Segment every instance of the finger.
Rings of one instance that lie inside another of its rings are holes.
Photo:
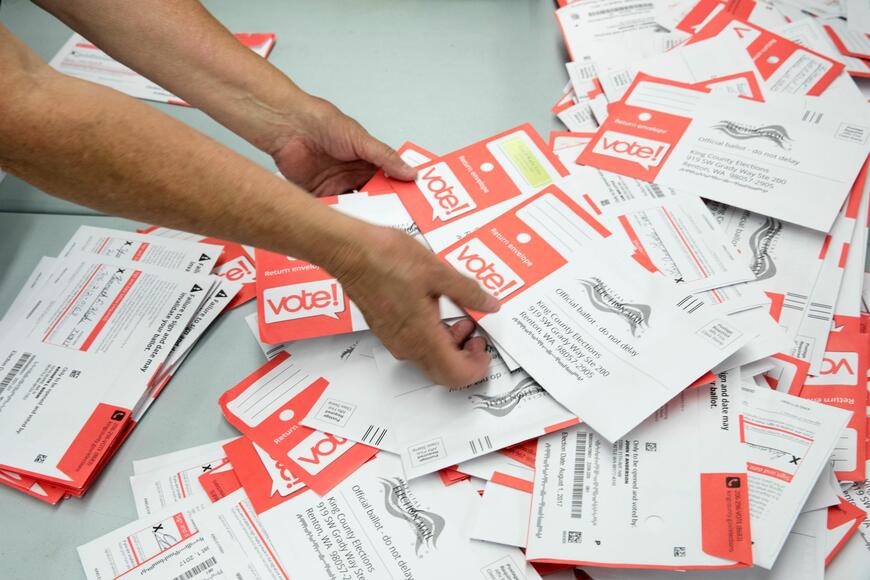
[[[486,352],[486,348],[487,344],[486,339],[482,336],[477,336],[467,340],[463,348],[471,352],[478,352],[476,351]]]
[[[454,323],[450,328],[450,332],[455,344],[460,345],[466,342],[466,341],[475,328],[474,322],[468,319],[463,319]]]
[[[453,341],[450,331],[439,324],[429,329],[430,335],[426,341],[427,347],[415,361],[429,377],[437,383],[452,388],[458,388],[475,382],[484,377],[491,359],[485,349],[478,346],[460,349]]]
[[[452,299],[458,306],[476,311],[489,313],[498,311],[499,303],[497,299],[483,290],[478,283],[472,279],[461,274],[451,268],[445,266],[436,284],[436,292]]]
[[[363,161],[357,161],[335,169],[337,170],[324,177],[311,191],[318,197],[325,196],[337,195],[358,189],[372,178],[375,172],[375,167],[370,163]]]
[[[417,171],[405,163],[400,157],[396,151],[384,143],[372,137],[366,133],[363,135],[359,153],[361,158],[372,163],[378,167],[382,168],[387,175],[393,178],[405,181],[410,181],[416,178]]]

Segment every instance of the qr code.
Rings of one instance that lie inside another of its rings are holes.
[[[686,548],[684,547],[674,547],[673,552],[674,557],[679,557],[681,558],[686,556]]]
[[[44,463],[47,458],[48,457],[44,454],[38,454],[33,462],[41,464]]]
[[[657,443],[653,442],[647,442],[645,445],[645,450],[648,452],[653,452],[657,451]]]
[[[582,542],[582,531],[567,531],[567,543],[577,544]]]

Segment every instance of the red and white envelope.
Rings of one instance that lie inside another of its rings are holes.
[[[612,234],[605,227],[559,189],[552,187],[517,206],[439,253],[441,259],[473,278],[501,302],[499,313],[470,313],[484,329],[511,353],[528,373],[558,401],[610,441],[618,439],[686,387],[741,347],[751,337],[723,318],[725,313],[700,299],[686,295],[667,277],[650,272],[627,254],[618,253],[604,240]]]
[[[257,319],[260,338],[264,343],[273,344],[302,339],[366,330],[368,326],[361,312],[345,292],[341,284],[327,271],[304,260],[259,249],[255,251],[257,274]],[[374,195],[361,193],[319,198],[322,202],[343,213],[377,225],[398,229],[413,236],[417,236],[417,227],[403,204],[395,194],[389,193]],[[441,313],[446,319],[461,316],[461,311],[445,298],[441,300]]]
[[[240,437],[224,445],[225,453],[233,466],[239,481],[258,515],[284,502],[292,499],[307,490],[307,486],[294,476],[284,465],[268,456],[262,457],[265,453],[246,437]]]
[[[700,191],[704,197],[825,232],[829,231],[866,158],[870,142],[870,127],[861,124],[866,112],[862,108],[785,95],[763,102],[730,97],[672,81],[639,74],[623,100],[610,106],[608,118],[578,159],[579,163],[686,191]]]
[[[801,95],[817,96],[823,93],[844,69],[844,65],[838,61],[799,45],[770,31],[740,19],[727,12],[721,12],[711,20],[690,39],[690,43],[721,35],[729,36],[738,40],[753,59],[757,71],[764,81],[766,88],[773,92]]]
[[[224,414],[228,421],[276,461],[280,462],[307,486],[320,495],[327,492],[376,454],[378,449],[300,425],[299,421],[308,414],[328,384],[325,378],[312,375],[298,366],[288,353],[281,353],[222,395],[219,401]]]
[[[839,51],[845,55],[857,58],[866,59],[870,59],[870,35],[864,32],[850,29],[845,21],[836,18],[824,21],[824,28]]]
[[[504,132],[464,148],[442,156],[418,167],[418,176],[415,182],[393,182],[394,188],[427,242],[436,252],[566,175],[567,171],[532,127],[526,124]]]
[[[539,438],[529,529],[527,555],[530,561],[606,567],[635,567],[682,570],[746,567],[753,563],[749,508],[750,492],[745,460],[739,440],[739,376],[722,374],[713,386],[686,390],[626,436],[609,443],[583,424]]]
[[[253,249],[236,243],[158,226],[151,226],[138,231],[140,233],[175,239],[195,241],[207,244],[216,244],[223,247],[223,251],[212,265],[212,274],[223,278],[230,282],[241,283],[243,288],[228,305],[227,310],[234,308],[256,297],[256,271],[253,260]]]
[[[799,396],[846,410],[851,414],[850,421],[840,436],[840,440],[832,456],[838,479],[846,481],[861,481],[866,479],[866,454],[868,391],[867,387],[868,359],[868,335],[845,332],[830,332],[818,376],[808,377],[800,390]]]
[[[826,543],[827,555],[824,562],[827,567],[843,548],[848,540],[856,533],[861,525],[867,518],[868,514],[864,510],[841,497],[839,505],[827,508]]]
[[[214,282],[207,276],[182,273],[156,266],[77,253],[54,262],[55,268],[23,311],[3,327],[10,331],[2,347],[3,425],[5,445],[0,462],[4,469],[64,487],[71,493],[80,495],[132,427],[136,410],[145,401],[162,365]],[[35,399],[24,395],[39,387],[39,397]]]
[[[79,34],[73,34],[65,44],[51,60],[49,64],[60,72],[112,88],[137,98],[171,104],[189,106],[186,102],[115,60]],[[276,35],[272,33],[236,33],[235,37],[242,44],[263,58],[267,58],[276,42]]]

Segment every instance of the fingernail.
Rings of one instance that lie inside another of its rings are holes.
[[[498,299],[491,295],[487,295],[487,297],[482,309],[483,310],[489,312],[495,312],[499,310],[500,306]]]
[[[475,340],[478,338],[483,338],[481,337],[475,337],[467,342],[467,347],[470,352],[477,352],[485,350],[486,346],[485,340]]]

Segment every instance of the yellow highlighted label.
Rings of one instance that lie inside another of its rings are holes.
[[[545,167],[536,156],[534,152],[520,135],[501,142],[499,146],[504,153],[530,186],[534,188],[540,188],[548,184],[552,181],[550,176]]]

